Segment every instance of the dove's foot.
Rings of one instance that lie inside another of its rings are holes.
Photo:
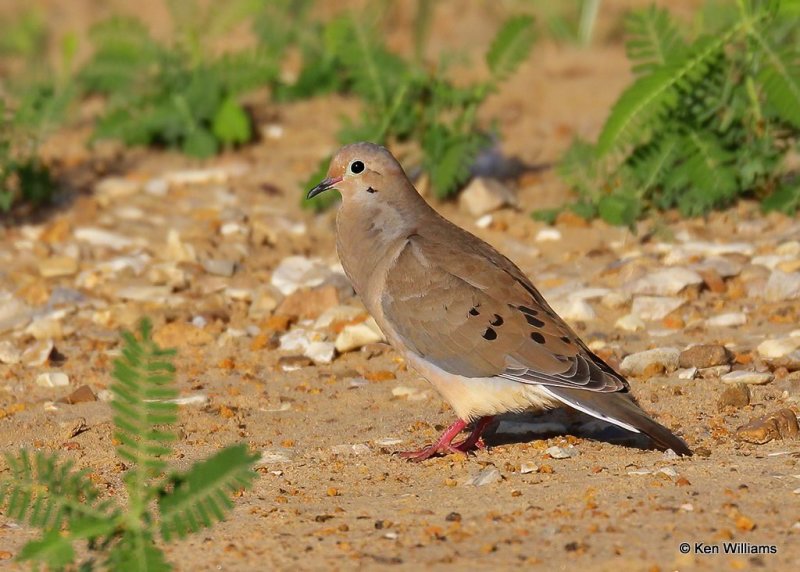
[[[459,453],[466,453],[476,448],[484,448],[485,446],[480,437],[488,424],[492,421],[493,417],[489,416],[480,418],[475,424],[473,429],[467,438],[456,443],[452,443],[453,439],[468,425],[465,421],[459,419],[448,428],[435,443],[417,451],[409,451],[400,453],[400,456],[406,459],[417,462],[425,460],[438,454]]]

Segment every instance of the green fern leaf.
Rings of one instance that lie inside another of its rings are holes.
[[[667,174],[669,169],[674,163],[678,154],[681,138],[673,134],[663,134],[654,143],[637,150],[631,157],[630,162],[633,174],[636,179],[636,183],[642,194],[658,186]]]
[[[32,459],[26,450],[21,450],[16,457],[6,452],[5,459],[11,473],[11,478],[0,480],[0,506],[9,518],[43,529],[58,529],[76,519],[91,520],[108,520],[111,515],[108,502],[99,502],[97,491],[86,477],[84,472],[74,471],[72,462],[59,463],[56,455],[49,455],[39,452]]]
[[[115,361],[113,373],[114,380],[109,389],[115,397],[111,404],[114,411],[115,438],[119,441],[117,452],[123,458],[133,463],[125,478],[131,502],[139,511],[150,496],[149,479],[164,469],[165,462],[162,458],[170,453],[169,442],[175,439],[175,434],[168,427],[177,420],[177,405],[166,400],[172,399],[178,395],[172,384],[174,377],[174,367],[170,360],[175,350],[162,350],[152,340],[150,323],[143,319],[139,328],[139,339],[127,332],[123,333],[124,346],[122,350],[122,357]]]
[[[140,529],[126,531],[118,543],[112,546],[108,553],[107,559],[105,563],[107,570],[123,572],[167,572],[172,569],[161,550],[154,544],[154,540],[149,531]]]
[[[239,144],[244,143],[250,140],[252,133],[250,118],[247,113],[238,103],[233,97],[228,97],[217,110],[213,120],[212,127],[214,135],[218,139],[224,144]]]
[[[677,206],[684,216],[697,216],[730,203],[736,195],[738,187],[735,171],[732,167],[733,155],[722,147],[714,136],[706,132],[691,132],[682,139],[680,146],[680,159],[665,178],[665,198]]]
[[[234,506],[228,495],[242,488],[249,488],[256,474],[250,468],[258,457],[248,453],[246,445],[241,444],[226,448],[210,458],[192,466],[190,470],[184,473],[172,475],[169,480],[170,489],[162,489],[158,501],[161,518],[161,531],[163,538],[168,542],[174,533],[181,537],[222,520],[225,512]]]
[[[622,94],[612,109],[599,137],[597,147],[598,157],[603,157],[621,149],[635,144],[657,129],[660,123],[660,119],[666,110],[674,107],[679,100],[677,88],[702,78],[704,74],[730,39],[741,31],[742,22],[733,26],[724,33],[714,37],[706,37],[698,40],[686,54],[673,63],[660,67],[651,74],[640,78]]]
[[[628,14],[625,20],[625,30],[628,37],[625,46],[627,54],[633,65],[634,74],[640,75],[650,73],[656,69],[673,61],[679,56],[684,47],[682,38],[668,11],[651,5],[649,8],[632,12]]]
[[[756,32],[758,42],[765,54],[766,66],[760,74],[759,78],[768,102],[782,119],[800,130],[800,53],[797,49],[783,52],[772,48],[765,38]]]
[[[534,32],[534,21],[532,17],[525,15],[513,17],[507,20],[495,37],[486,56],[486,62],[495,80],[502,80],[513,74],[520,64],[528,58],[535,39]]]
[[[61,570],[74,562],[75,554],[71,539],[61,533],[58,529],[48,531],[43,534],[42,538],[28,542],[23,547],[18,556],[19,561],[32,561],[45,563],[52,570]]]

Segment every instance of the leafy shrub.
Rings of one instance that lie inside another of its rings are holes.
[[[444,62],[434,70],[420,60],[428,12],[422,11],[415,27],[417,57],[406,59],[388,50],[378,30],[365,23],[362,17],[353,15],[341,16],[321,25],[317,22],[313,38],[303,42],[304,63],[296,83],[278,90],[286,98],[308,97],[322,91],[352,94],[363,100],[363,109],[358,121],[344,120],[338,138],[342,144],[365,140],[381,144],[389,142],[414,142],[421,151],[420,168],[429,175],[432,188],[436,196],[443,198],[452,195],[468,177],[475,157],[490,140],[490,135],[481,129],[477,121],[478,109],[499,84],[510,76],[528,56],[533,43],[533,20],[526,15],[509,19],[498,32],[486,55],[490,76],[486,80],[467,85],[456,85],[447,77]],[[317,209],[324,208],[335,200],[335,195],[326,194],[304,204]],[[310,185],[323,175],[329,162],[327,157],[309,180]]]
[[[210,3],[205,12],[199,10],[194,2],[171,2],[176,42],[163,44],[154,40],[143,23],[133,18],[113,18],[97,25],[91,32],[95,53],[79,75],[85,92],[107,95],[108,108],[97,124],[95,137],[120,139],[129,145],[163,145],[180,149],[187,154],[202,157],[213,155],[222,147],[245,143],[253,138],[253,121],[239,102],[241,94],[267,84],[277,75],[274,61],[263,49],[244,50],[219,56],[211,55],[207,47],[213,38],[255,12],[260,3],[249,0]]]
[[[139,339],[127,332],[123,334],[124,344],[121,358],[115,361],[111,389],[117,454],[129,465],[124,478],[128,502],[126,508],[101,497],[85,471],[74,471],[72,461],[60,462],[56,455],[39,452],[33,455],[22,449],[16,456],[6,452],[5,457],[11,474],[0,481],[0,505],[6,516],[43,530],[42,538],[26,543],[17,558],[45,564],[52,569],[63,569],[75,561],[74,542],[85,540],[92,558],[81,565],[80,570],[91,570],[97,557],[103,556],[102,566],[108,570],[153,572],[171,569],[162,552],[153,542],[158,532],[165,542],[211,526],[222,519],[233,505],[229,493],[251,486],[255,473],[250,469],[255,459],[243,444],[228,447],[184,471],[160,476],[166,468],[165,458],[171,453],[170,443],[177,438],[173,426],[177,419],[177,406],[170,400],[178,396],[174,384],[173,350],[160,349],[150,338],[150,323],[143,319],[139,328]],[[154,503],[161,519],[155,519]]]
[[[637,79],[615,103],[595,145],[577,140],[562,159],[559,170],[563,178],[578,192],[577,211],[589,217],[598,216],[613,224],[630,225],[641,216],[655,209],[677,208],[685,216],[697,216],[729,205],[742,195],[763,198],[762,207],[793,212],[800,203],[800,182],[780,167],[784,159],[800,141],[800,3],[796,0],[741,2],[735,18],[721,30],[703,33],[689,43],[667,11],[655,8],[630,13],[626,21],[627,39],[626,49]]]

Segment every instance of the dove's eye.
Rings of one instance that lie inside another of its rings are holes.
[[[350,171],[355,174],[359,174],[359,173],[363,172],[365,167],[362,161],[356,160],[351,163],[350,167]]]

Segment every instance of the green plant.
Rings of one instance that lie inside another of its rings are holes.
[[[275,59],[259,47],[218,55],[213,54],[209,46],[215,37],[253,15],[261,3],[255,0],[210,3],[206,10],[200,10],[196,3],[173,1],[169,3],[172,10],[176,41],[162,44],[153,38],[143,23],[133,18],[112,18],[94,27],[90,35],[95,48],[93,56],[79,74],[84,92],[101,94],[107,97],[107,109],[96,125],[95,137],[120,139],[129,145],[163,145],[181,149],[184,153],[199,157],[213,155],[223,147],[246,143],[254,136],[252,119],[240,102],[241,95],[270,82],[277,74]]]
[[[84,471],[74,471],[72,461],[60,462],[56,455],[39,452],[33,455],[24,450],[15,455],[5,454],[10,475],[0,480],[0,506],[8,517],[43,530],[41,538],[27,542],[17,558],[45,564],[52,569],[62,569],[72,564],[76,556],[74,548],[75,541],[86,541],[91,558],[82,564],[81,570],[93,569],[96,557],[103,556],[102,566],[110,570],[151,572],[171,569],[155,540],[157,534],[165,542],[212,525],[221,520],[233,505],[229,493],[251,486],[255,473],[250,469],[255,459],[243,444],[231,446],[181,472],[164,475],[171,442],[177,438],[173,426],[177,419],[177,407],[171,400],[178,395],[174,385],[173,350],[160,349],[152,340],[150,323],[144,319],[139,325],[139,338],[125,331],[122,356],[115,362],[111,387],[117,455],[128,465],[124,480],[128,501],[125,508],[102,497]]]
[[[61,61],[56,68],[45,63],[40,45],[46,41],[42,39],[44,31],[34,25],[35,19],[24,25],[25,34],[21,31],[9,41],[9,52],[26,58],[25,70],[8,78],[8,90],[4,98],[0,95],[0,212],[7,212],[18,202],[26,202],[35,206],[49,201],[57,185],[48,167],[39,157],[39,147],[46,138],[66,117],[67,111],[75,96],[75,86],[72,70],[72,63],[77,47],[77,38],[73,35],[66,35],[61,46]]]
[[[684,216],[696,216],[731,204],[740,196],[752,196],[762,199],[764,209],[796,210],[799,201],[800,182],[781,166],[785,157],[798,146],[800,138],[800,3],[796,0],[751,1],[739,0],[737,17],[723,29],[701,34],[689,42],[666,11],[654,8],[631,13],[626,22],[628,39],[626,49],[637,78],[614,105],[595,146],[578,140],[562,159],[559,170],[563,177],[577,192],[579,208],[588,216],[599,216],[613,224],[632,225],[637,218],[655,209],[677,208]]]
[[[317,36],[322,38],[323,47],[309,48],[309,54],[322,53],[323,57],[306,60],[297,83],[287,91],[293,95],[306,95],[306,86],[315,84],[309,78],[326,78],[321,82],[328,90],[354,94],[363,101],[363,109],[357,121],[344,119],[338,137],[342,144],[362,140],[383,144],[411,142],[421,151],[418,165],[429,177],[433,193],[441,199],[452,195],[469,176],[471,166],[480,149],[489,144],[490,136],[478,123],[477,112],[488,96],[496,90],[500,83],[508,78],[529,55],[533,42],[533,19],[527,16],[511,17],[498,32],[486,55],[486,63],[490,73],[488,79],[465,85],[457,85],[446,76],[447,67],[443,61],[435,68],[420,62],[430,15],[428,3],[421,2],[415,33],[416,58],[406,59],[388,49],[377,29],[362,18],[351,15],[338,17],[325,24]],[[329,205],[336,197],[324,195],[306,203],[319,210]],[[323,175],[329,161],[326,157],[308,183]]]

